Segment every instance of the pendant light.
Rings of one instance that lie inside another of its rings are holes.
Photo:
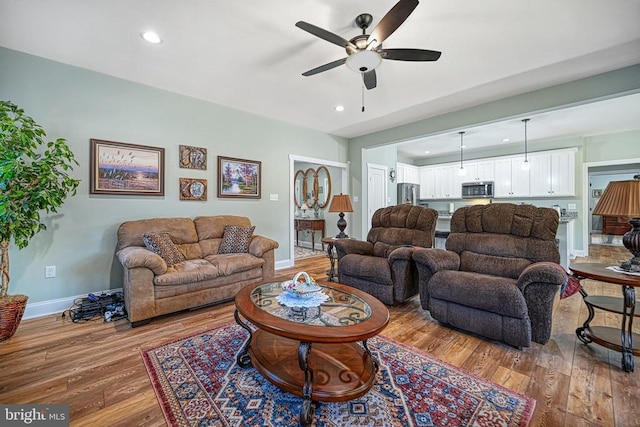
[[[528,117],[527,119],[523,119],[522,122],[524,122],[524,150],[525,148],[524,155],[524,160],[522,164],[522,169],[526,171],[530,169],[530,164],[528,160],[528,156],[527,137],[527,124],[530,120]]]
[[[463,136],[466,132],[462,131],[460,133],[459,131],[460,137],[460,166],[459,173],[460,177],[465,175],[465,170],[463,164]]]

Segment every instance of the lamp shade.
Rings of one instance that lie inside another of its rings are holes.
[[[609,183],[605,189],[596,206],[592,213],[594,215],[633,218],[640,218],[640,180],[636,179],[635,180],[615,181]]]
[[[340,194],[338,195],[334,195],[329,208],[329,212],[335,213],[344,212],[354,212],[349,195]]]

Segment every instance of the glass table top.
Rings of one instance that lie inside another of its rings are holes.
[[[371,316],[371,308],[367,302],[357,296],[342,290],[326,285],[318,284],[321,288],[320,292],[326,295],[327,299],[318,305],[309,307],[299,306],[290,307],[280,303],[278,296],[282,301],[282,296],[290,297],[290,295],[285,295],[282,286],[284,282],[273,282],[258,286],[250,294],[251,301],[259,308],[276,317],[294,322],[317,326],[337,327],[353,325],[364,322]],[[306,304],[301,297],[301,305]],[[287,301],[292,301],[289,297]]]

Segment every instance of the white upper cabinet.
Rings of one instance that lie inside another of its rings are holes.
[[[529,155],[529,160],[531,164],[530,177],[531,177],[530,188],[530,197],[575,196],[575,149],[567,149],[547,152],[533,153]]]
[[[411,165],[402,163],[397,163],[396,169],[396,173],[397,183],[407,183],[418,184],[420,183],[419,168],[416,166]]]
[[[463,182],[474,182],[493,181],[495,176],[494,169],[494,164],[495,162],[492,158],[487,160],[481,160],[471,161],[464,164],[465,174],[462,178]]]
[[[420,183],[420,199],[436,199],[435,182],[435,167],[429,166],[419,167]]]
[[[520,157],[511,157],[499,158],[495,160],[495,167],[494,171],[495,175],[495,197],[529,197],[529,187],[530,179],[529,170],[524,170],[522,166],[522,158]]]

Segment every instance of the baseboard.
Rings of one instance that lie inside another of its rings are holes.
[[[77,299],[86,298],[88,294],[80,295],[45,301],[33,303],[28,302],[22,319],[27,319],[40,317],[52,314],[61,313],[72,307]],[[116,289],[112,289],[95,292],[92,294],[99,295],[103,293],[109,293],[122,292],[122,288],[118,288]]]
[[[275,262],[275,268],[276,270],[281,269],[292,267],[294,266],[294,262],[292,260],[288,259],[289,260],[284,260]]]

